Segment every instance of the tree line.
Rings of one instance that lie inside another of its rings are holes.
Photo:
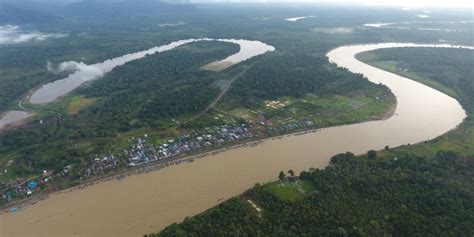
[[[169,226],[159,233],[147,235],[148,237],[161,236],[470,236],[474,234],[474,187],[471,182],[474,175],[474,157],[464,157],[452,152],[442,152],[433,157],[420,157],[408,155],[402,157],[376,158],[372,151],[370,155],[357,157],[350,153],[345,153],[334,156],[327,168],[304,171],[299,176],[300,180],[310,182],[314,191],[305,194],[304,199],[294,202],[283,201],[263,185],[258,185],[247,191],[240,197],[233,198],[197,216],[185,219],[182,223]],[[263,210],[260,218],[247,204],[245,199],[251,199]]]

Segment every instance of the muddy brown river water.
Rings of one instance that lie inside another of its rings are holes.
[[[280,139],[270,139],[254,147],[243,147],[175,166],[169,167],[156,172],[131,176],[121,181],[112,180],[100,183],[86,188],[65,193],[53,194],[47,199],[14,213],[7,213],[0,215],[0,236],[10,237],[17,236],[141,236],[146,233],[155,232],[174,222],[180,222],[185,217],[197,214],[251,187],[256,183],[275,180],[280,170],[292,169],[297,172],[313,167],[325,167],[332,155],[347,151],[360,154],[370,149],[383,149],[386,145],[393,147],[409,143],[413,144],[440,136],[460,124],[466,116],[465,112],[456,100],[436,90],[411,80],[367,65],[355,59],[357,53],[381,48],[402,47],[434,47],[433,45],[397,44],[373,44],[338,47],[327,54],[329,60],[356,73],[363,73],[370,81],[387,85],[397,97],[398,102],[395,114],[390,119],[328,128],[298,136],[286,136]],[[436,47],[453,47],[448,44]]]

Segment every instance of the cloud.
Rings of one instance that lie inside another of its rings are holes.
[[[44,41],[51,38],[59,38],[66,37],[68,34],[50,33],[44,33],[36,31],[28,32],[22,30],[19,26],[9,25],[0,26],[0,44],[17,44],[31,42],[40,41]]]
[[[179,22],[171,23],[166,23],[158,24],[159,27],[168,27],[179,26],[187,24],[185,23],[187,22],[180,21]]]
[[[82,62],[70,61],[63,62],[55,66],[50,62],[48,61],[46,66],[48,71],[57,74],[64,72],[72,72],[70,73],[76,72],[81,73],[79,74],[84,75],[96,77],[100,77],[104,75],[105,71],[102,69],[96,66],[90,65],[88,65]]]

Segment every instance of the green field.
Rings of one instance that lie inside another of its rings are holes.
[[[280,200],[285,202],[289,202],[291,203],[296,202],[302,200],[305,196],[313,191],[313,187],[311,183],[307,181],[298,180],[283,181],[266,184],[264,185],[264,189],[271,193]]]
[[[82,96],[75,96],[71,101],[68,106],[68,112],[67,110],[68,115],[74,115],[78,113],[79,113],[79,111],[95,103],[97,99],[93,98],[85,98]]]

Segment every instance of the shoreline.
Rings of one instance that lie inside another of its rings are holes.
[[[6,117],[10,113],[27,113],[20,119],[15,119],[15,121],[9,122],[7,122],[2,125],[4,127],[0,127],[0,133],[6,132],[7,131],[13,128],[20,127],[29,123],[28,119],[35,115],[35,113],[30,111],[20,110],[9,110],[0,114],[0,121]]]
[[[37,196],[26,199],[0,207],[0,215],[10,212],[9,209],[17,206],[19,212],[20,211],[41,201],[48,199],[50,195],[54,195],[64,193],[68,193],[72,191],[84,189],[91,186],[116,179],[119,181],[124,178],[151,172],[156,172],[161,170],[170,166],[178,165],[184,162],[192,162],[196,159],[204,158],[217,155],[224,152],[241,148],[254,147],[266,142],[291,137],[301,136],[306,134],[313,133],[330,128],[360,124],[372,121],[382,121],[388,119],[393,116],[397,106],[396,100],[395,103],[383,114],[374,119],[353,123],[343,124],[334,126],[318,128],[310,128],[306,130],[298,130],[284,134],[246,141],[239,142],[235,144],[195,154],[174,157],[168,160],[164,160],[152,161],[133,168],[127,168],[108,174],[96,177],[79,184],[59,190],[50,191],[42,193]]]
[[[225,146],[221,148],[215,149],[200,153],[179,157],[172,158],[168,160],[154,161],[143,164],[139,167],[129,168],[94,178],[83,183],[62,189],[52,191],[48,191],[27,199],[20,200],[17,202],[11,203],[0,208],[0,215],[11,212],[10,209],[15,207],[18,209],[14,212],[20,211],[32,205],[34,205],[41,201],[48,199],[50,195],[54,195],[64,193],[68,193],[77,190],[84,189],[91,186],[116,179],[119,181],[124,178],[131,176],[139,175],[144,173],[155,172],[159,171],[170,166],[178,165],[184,162],[192,162],[196,159],[199,159],[217,155],[224,152],[241,148],[255,147],[265,142],[273,140],[282,139],[286,137],[299,136],[319,131],[330,127],[326,127],[324,128],[313,128],[306,130],[293,132],[285,134],[258,139],[248,141],[244,141],[233,145]],[[336,125],[339,126],[344,126],[352,124],[346,124],[342,125]],[[372,122],[377,120],[368,120]],[[366,120],[359,123],[367,122]]]
[[[320,128],[312,128],[305,130],[298,130],[284,134],[276,135],[248,141],[238,142],[233,145],[225,146],[200,153],[181,156],[179,155],[176,157],[168,160],[152,161],[148,163],[142,164],[138,167],[121,169],[111,173],[93,178],[77,185],[54,191],[49,191],[32,198],[21,200],[17,202],[0,207],[0,215],[9,212],[8,210],[13,207],[18,206],[18,210],[20,210],[35,204],[39,201],[47,199],[51,195],[64,193],[86,188],[93,185],[109,181],[118,177],[123,178],[150,172],[155,172],[172,165],[178,165],[183,162],[192,161],[206,157],[213,156],[226,151],[237,149],[244,147],[253,147],[265,142],[272,140],[281,139],[286,137],[299,136],[319,131],[325,129],[336,127],[346,126],[374,121],[384,121],[398,114],[395,114],[397,108],[398,100],[390,88],[391,93],[394,97],[394,102],[385,113],[377,116],[371,119],[354,123],[350,123]],[[27,101],[35,91],[46,83],[42,84],[32,89],[24,97]],[[15,122],[15,127],[26,124],[26,119],[22,119],[22,120]],[[420,46],[414,46],[417,47],[430,47],[425,44],[420,44]],[[358,53],[353,56],[357,61],[362,62],[357,57]],[[10,128],[11,123],[6,129],[0,129],[0,133]],[[406,44],[404,43],[380,43],[383,44]],[[443,47],[446,45],[435,45],[435,48]],[[392,72],[376,67],[374,67],[386,72],[390,73]],[[414,47],[412,46],[395,46],[395,48],[404,47]],[[464,48],[464,46],[455,45],[454,47]],[[342,47],[349,47],[354,45],[336,47],[335,49]],[[35,114],[29,111],[30,117]],[[148,171],[149,167],[153,169],[152,171]],[[209,63],[212,64],[218,62],[218,61]],[[328,53],[334,50],[332,48]],[[372,45],[370,44],[361,44],[364,45]],[[465,48],[472,48],[468,46]]]
[[[268,141],[282,139],[288,137],[299,136],[320,131],[326,129],[335,127],[346,126],[374,121],[384,121],[394,116],[398,104],[396,96],[392,93],[395,102],[383,113],[367,120],[357,122],[317,128],[312,127],[308,127],[308,129],[297,129],[283,134],[279,134],[274,136],[268,135],[268,137],[246,140],[232,144],[225,145],[221,147],[193,154],[193,152],[187,155],[181,154],[166,160],[157,160],[148,162],[132,168],[126,167],[112,172],[108,174],[101,175],[87,180],[82,183],[69,187],[64,188],[57,190],[46,191],[33,197],[14,202],[4,206],[0,206],[0,215],[10,212],[9,209],[16,207],[19,211],[24,209],[41,201],[48,199],[50,195],[65,193],[86,188],[90,186],[120,178],[121,179],[131,176],[146,173],[159,171],[170,166],[177,165],[183,162],[191,162],[195,159],[199,159],[217,155],[224,152],[245,147],[253,147]],[[26,119],[18,122],[24,122],[18,125],[19,127],[27,123]],[[35,113],[31,113],[31,117]],[[151,167],[152,171],[148,171]],[[2,131],[0,128],[0,134]]]
[[[109,72],[114,68],[122,65],[128,62],[143,58],[150,54],[155,54],[171,50],[177,47],[195,42],[208,41],[214,41],[225,42],[239,45],[240,49],[237,53],[232,54],[224,59],[211,62],[211,64],[222,65],[229,67],[259,55],[274,51],[274,47],[259,41],[242,39],[200,38],[192,39],[177,40],[164,45],[153,47],[149,49],[130,53],[103,61],[88,65],[91,66],[98,67],[104,74]],[[85,82],[99,79],[104,75],[97,77],[97,75],[88,76],[87,80],[78,85],[62,85],[64,87],[61,89],[61,83],[65,84],[70,81],[76,76],[82,74],[83,70],[77,70],[71,73],[70,73],[64,78],[45,81],[27,91],[20,100],[20,104],[23,101],[33,104],[40,105],[44,105],[59,100],[82,85]],[[58,89],[61,91],[54,94],[49,94],[43,91],[48,86],[54,89]],[[25,109],[29,112],[33,113],[35,109]],[[33,101],[35,95],[37,96],[36,101]],[[7,130],[8,126],[1,130]],[[41,93],[43,93],[42,97],[46,97],[41,99]],[[8,110],[7,113],[15,110]],[[251,51],[251,55],[246,55]],[[21,121],[26,119],[17,119]]]
[[[184,162],[191,162],[195,159],[199,159],[217,155],[223,152],[246,147],[254,147],[268,141],[282,139],[288,137],[299,136],[330,128],[364,123],[372,121],[383,121],[388,119],[395,115],[396,108],[398,103],[395,95],[391,94],[394,96],[394,102],[384,113],[379,115],[374,118],[354,123],[350,123],[318,128],[300,129],[288,133],[251,140],[244,141],[214,149],[198,153],[181,156],[179,155],[170,159],[153,161],[143,164],[141,164],[137,167],[121,169],[114,172],[96,177],[73,186],[57,190],[47,191],[36,196],[3,206],[0,206],[0,215],[10,212],[10,208],[17,208],[16,211],[20,211],[41,201],[48,199],[50,195],[54,195],[64,193],[68,193],[76,190],[80,190],[98,184],[116,179],[119,181],[124,178],[145,173],[153,172],[157,172],[170,166],[178,165]],[[23,123],[18,126],[24,125],[26,123]],[[0,128],[0,134],[2,131]],[[151,171],[147,170],[151,168]]]
[[[394,102],[382,116],[378,119],[375,120],[387,120],[393,116],[397,115],[395,114],[398,103],[396,96],[394,96]],[[393,93],[392,94],[393,96]]]
[[[181,222],[184,217],[195,215],[233,196],[240,194],[256,183],[275,180],[279,171],[291,168],[297,172],[313,167],[320,168],[327,167],[331,157],[339,152],[350,151],[356,154],[361,154],[371,149],[378,150],[387,146],[394,147],[409,143],[414,144],[433,139],[459,126],[467,115],[458,101],[432,88],[409,79],[376,68],[358,61],[354,57],[356,52],[390,46],[373,44],[366,46],[340,47],[327,53],[330,62],[335,62],[338,67],[347,67],[351,72],[366,75],[371,82],[386,84],[397,98],[396,115],[384,121],[380,120],[322,128],[309,129],[248,142],[201,154],[198,158],[209,157],[197,161],[193,164],[184,164],[180,167],[171,167],[160,172],[146,175],[136,175],[120,184],[101,180],[100,185],[78,186],[84,188],[91,187],[81,192],[71,193],[75,189],[69,189],[56,193],[66,195],[57,195],[39,205],[17,213],[1,215],[5,228],[4,233],[13,236],[32,235],[49,236],[53,233],[62,236],[74,234],[87,236],[93,233],[105,233],[116,236],[137,236],[157,231],[174,222]],[[129,171],[132,175],[161,169],[141,167],[134,171]],[[243,148],[220,154],[233,148],[246,146],[255,145],[252,149]],[[444,115],[444,120],[434,119]],[[205,154],[216,155],[213,159]],[[110,180],[118,176],[109,176]]]

